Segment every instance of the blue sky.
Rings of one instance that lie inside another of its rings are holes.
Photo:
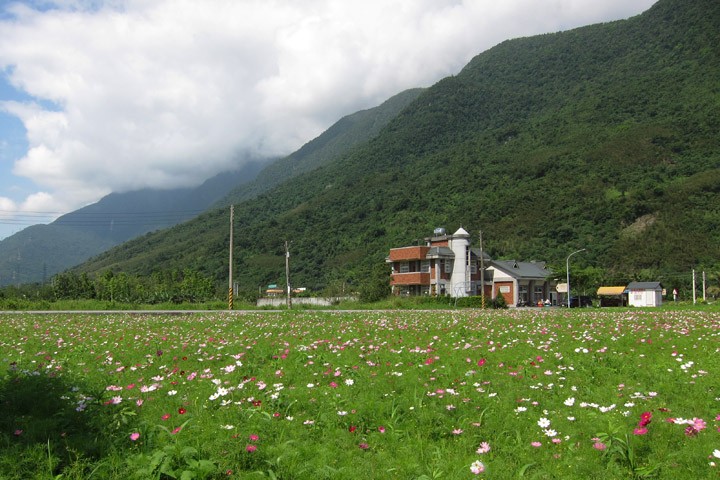
[[[307,0],[246,0],[231,2],[220,0],[59,0],[18,1],[0,0],[0,240],[31,224],[48,222],[57,216],[97,201],[108,193],[148,188],[171,188],[196,185],[218,172],[240,167],[241,158],[276,156],[291,153],[343,116],[376,105],[404,89],[431,85],[443,77],[458,72],[472,57],[506,39],[551,32],[638,15],[651,6],[654,0]]]

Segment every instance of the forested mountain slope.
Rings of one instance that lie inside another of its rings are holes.
[[[580,247],[588,250],[576,262],[596,266],[608,283],[640,278],[672,282],[698,265],[714,266],[720,257],[720,67],[720,2],[713,0],[661,0],[647,12],[627,20],[585,27],[565,32],[506,41],[474,58],[461,72],[427,89],[372,139],[330,163],[285,182],[253,200],[236,205],[235,259],[237,279],[250,288],[284,279],[282,241],[291,240],[293,284],[319,288],[339,281],[361,282],[372,266],[382,266],[389,247],[409,244],[431,233],[437,225],[453,229],[462,225],[474,235],[482,227],[486,247],[494,257],[545,260],[563,267],[566,254]],[[222,279],[227,275],[228,211],[220,208],[185,224],[129,242],[81,266],[82,271],[122,270],[142,274],[164,268],[196,268]]]

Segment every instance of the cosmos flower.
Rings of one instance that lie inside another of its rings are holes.
[[[491,448],[488,442],[481,442],[481,443],[477,450],[476,449],[476,453],[481,454],[488,453],[491,449]]]
[[[473,474],[478,475],[484,472],[485,470],[485,466],[481,461],[477,460],[471,464],[470,469]]]

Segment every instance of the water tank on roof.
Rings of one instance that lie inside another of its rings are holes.
[[[446,232],[445,228],[441,227],[439,227],[434,229],[434,235],[437,236],[441,236],[446,234]]]

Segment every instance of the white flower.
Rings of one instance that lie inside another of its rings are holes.
[[[546,418],[540,418],[537,423],[537,424],[539,427],[544,429],[549,427],[550,425],[550,421]]]
[[[345,385],[350,386],[352,386],[354,384],[354,380],[349,378],[344,381]]]
[[[173,396],[177,394],[177,391],[176,390],[172,390],[167,392],[168,396]]]
[[[720,459],[720,449],[715,449],[713,452],[713,456]]]
[[[549,437],[554,437],[558,434],[557,433],[555,430],[551,429],[545,429],[544,432],[545,435]]]
[[[344,416],[347,415],[347,411],[339,411],[336,413],[340,416]]]
[[[574,397],[570,397],[564,401],[564,404],[567,406],[573,406],[575,402],[575,398]]]

